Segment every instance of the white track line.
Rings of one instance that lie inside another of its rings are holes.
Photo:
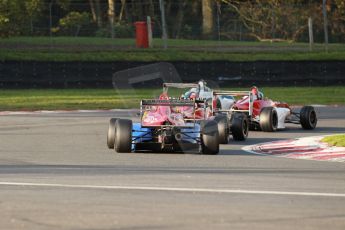
[[[133,190],[156,191],[160,191],[183,192],[189,192],[196,193],[194,192],[204,193],[212,193],[235,194],[245,194],[268,195],[280,195],[303,196],[308,196],[331,197],[345,197],[345,193],[325,193],[303,192],[299,192],[277,191],[253,190],[231,189],[218,189],[196,188],[184,188],[162,187],[156,187],[134,186],[111,186],[103,185],[105,186],[93,185],[84,185],[62,184],[38,183],[32,183],[10,182],[0,182],[0,185],[7,186],[17,186],[40,187],[44,187],[67,188],[92,189],[99,189],[122,190]]]

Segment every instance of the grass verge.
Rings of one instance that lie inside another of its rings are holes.
[[[326,53],[322,52],[304,53],[296,52],[268,53],[232,53],[209,51],[194,51],[172,50],[164,51],[160,49],[156,49],[152,50],[143,50],[98,51],[90,52],[86,51],[80,52],[73,52],[53,51],[26,51],[4,50],[0,53],[0,60],[4,61],[8,60],[21,61],[54,61],[58,62],[75,61],[92,61],[96,62],[127,61],[141,61],[145,62],[168,61],[231,61],[235,62],[256,61],[341,61],[345,60],[345,52],[332,52]]]
[[[0,39],[0,60],[7,60],[48,61],[147,61],[215,61],[219,60],[236,61],[257,61],[261,60],[272,61],[300,61],[345,60],[345,44],[330,44],[328,53],[325,52],[323,44],[315,44],[313,52],[309,52],[309,45],[306,43],[293,43],[281,42],[277,43],[265,42],[212,41],[206,40],[194,40],[170,39],[168,51],[163,49],[163,43],[162,39],[154,39],[154,48],[150,49],[139,49],[135,48],[135,39],[88,38],[84,37],[57,37],[53,38],[45,37],[12,37],[7,39]]]
[[[139,104],[141,99],[158,97],[162,89],[151,89],[123,90],[117,91],[113,89],[31,89],[33,90],[24,89],[22,90],[0,90],[0,111],[13,110],[11,111],[22,110],[54,110],[65,109],[69,110],[78,109],[92,109],[139,108]],[[276,101],[284,101],[292,105],[322,104],[329,105],[345,105],[345,87],[267,87],[261,89],[267,97],[271,98]],[[248,88],[237,89],[235,90],[248,90]]]
[[[345,147],[345,134],[341,134],[339,135],[335,135],[326,137],[321,140],[321,141],[329,144],[330,146]]]

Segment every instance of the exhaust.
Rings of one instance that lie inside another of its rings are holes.
[[[182,139],[182,134],[180,133],[176,133],[175,136],[175,140],[177,141],[181,141]]]

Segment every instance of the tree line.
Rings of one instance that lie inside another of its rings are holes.
[[[295,41],[306,41],[308,36],[308,17],[312,18],[314,22],[314,32],[316,39],[321,39],[323,35],[322,6],[322,0],[181,0],[164,0],[164,4],[168,28],[168,37],[173,38],[206,38],[255,40],[276,39]],[[161,33],[161,16],[159,0],[0,0],[0,37],[24,35],[58,35],[120,37],[132,37],[134,32],[133,22],[145,20],[148,15],[154,23],[154,30],[157,35]],[[330,36],[333,42],[345,42],[345,0],[327,0],[327,8]]]

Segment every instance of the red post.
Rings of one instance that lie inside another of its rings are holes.
[[[149,46],[148,36],[147,27],[147,23],[144,21],[137,21],[139,22],[135,22],[136,32],[136,47],[141,48],[148,48]]]

